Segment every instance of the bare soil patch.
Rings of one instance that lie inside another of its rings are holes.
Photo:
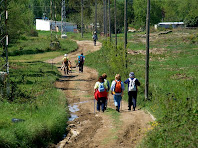
[[[64,56],[60,56],[52,60],[52,59],[45,62],[51,63],[53,61],[57,66],[62,74],[62,78],[59,79],[55,84],[56,88],[62,89],[66,96],[70,106],[76,105],[79,110],[74,113],[70,113],[79,116],[72,121],[68,121],[69,125],[67,129],[68,134],[64,139],[57,144],[50,145],[51,147],[68,148],[88,148],[99,147],[97,148],[123,147],[127,148],[136,147],[141,140],[145,134],[145,132],[139,132],[150,127],[148,123],[153,121],[150,115],[146,113],[142,110],[130,111],[130,113],[127,109],[127,103],[122,100],[122,107],[120,113],[120,125],[116,125],[113,120],[109,114],[100,112],[94,113],[94,98],[93,94],[94,90],[93,87],[98,78],[98,74],[96,70],[88,67],[84,67],[84,72],[79,74],[78,67],[74,67],[71,74],[70,72],[69,75],[64,75],[60,68],[60,63],[63,57]],[[98,51],[101,47],[101,43],[97,43],[97,46],[93,46],[93,41],[77,41],[79,48],[77,51],[67,55],[72,62],[73,66],[78,55],[82,52],[86,55],[90,52]],[[115,109],[112,96],[109,96],[110,100],[108,103],[108,108]]]

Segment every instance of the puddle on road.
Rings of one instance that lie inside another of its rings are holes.
[[[74,113],[78,111],[79,111],[78,105],[80,104],[90,102],[88,101],[81,101],[83,102],[74,103],[73,106],[69,105],[68,108],[69,106],[69,111],[73,113]],[[70,121],[72,121],[76,119],[77,117],[78,119],[78,116],[74,114],[70,114],[69,122]]]
[[[79,111],[78,106],[79,105],[72,105],[74,106],[69,105],[68,108],[69,106],[69,111],[73,113]]]
[[[74,119],[78,118],[78,116],[74,114],[70,114],[70,116],[69,121],[73,121]]]

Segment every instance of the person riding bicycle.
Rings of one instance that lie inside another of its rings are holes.
[[[96,46],[96,40],[98,40],[97,34],[95,30],[94,33],[92,37],[92,38],[94,41],[94,46]]]
[[[69,62],[70,62],[68,58],[67,59],[67,54],[64,54],[63,63],[62,61],[63,67],[62,65],[61,71],[65,66],[66,70],[66,72],[65,70],[66,74],[68,74],[69,70],[69,66],[68,68],[69,64]]]

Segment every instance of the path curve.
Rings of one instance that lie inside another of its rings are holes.
[[[57,66],[63,77],[54,83],[57,88],[62,89],[65,94],[68,101],[69,105],[77,105],[80,110],[74,113],[79,117],[74,120],[68,122],[69,125],[67,129],[68,133],[64,140],[61,141],[57,144],[55,144],[51,147],[68,148],[72,147],[79,148],[92,148],[96,147],[103,148],[112,148],[110,147],[118,148],[123,147],[128,148],[135,147],[145,134],[145,133],[150,126],[148,123],[153,121],[150,115],[146,113],[142,110],[133,111],[129,112],[127,109],[127,103],[123,101],[122,104],[122,109],[120,115],[121,124],[116,125],[107,113],[98,113],[94,114],[93,88],[96,81],[98,77],[98,72],[94,69],[88,67],[84,67],[84,73],[79,73],[77,68],[73,68],[73,72],[68,75],[64,75],[60,68],[60,63],[63,57],[62,56],[46,61],[46,62],[50,63],[53,61]],[[97,46],[93,46],[93,41],[77,41],[78,46],[78,50],[67,55],[73,64],[82,51],[85,55],[91,52],[97,51],[101,48],[102,44],[97,42]],[[112,96],[110,96],[110,102],[108,103],[108,107],[114,109],[113,100]]]

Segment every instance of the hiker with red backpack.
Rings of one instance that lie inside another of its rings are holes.
[[[129,78],[123,83],[128,84],[128,109],[130,112],[132,104],[133,106],[133,110],[134,112],[136,107],[137,93],[137,86],[140,86],[140,83],[136,77],[135,79],[135,75],[134,72],[130,72],[129,74]]]
[[[80,56],[79,55],[77,59],[79,64],[79,72],[83,72],[83,67],[85,59],[85,55],[84,57],[82,52]]]
[[[105,111],[105,105],[107,98],[107,93],[108,95],[107,91],[108,87],[106,84],[105,82],[104,84],[104,79],[101,75],[98,80],[95,84],[94,88],[95,92],[94,94],[95,98],[97,101],[97,111],[100,111],[100,105],[103,112]]]
[[[124,88],[125,90],[124,84],[121,80],[121,76],[118,74],[116,74],[115,79],[112,83],[111,86],[111,94],[112,94],[114,99],[114,103],[116,107],[116,111],[118,111],[119,113],[120,109],[120,103],[122,99],[122,97],[124,93]]]

